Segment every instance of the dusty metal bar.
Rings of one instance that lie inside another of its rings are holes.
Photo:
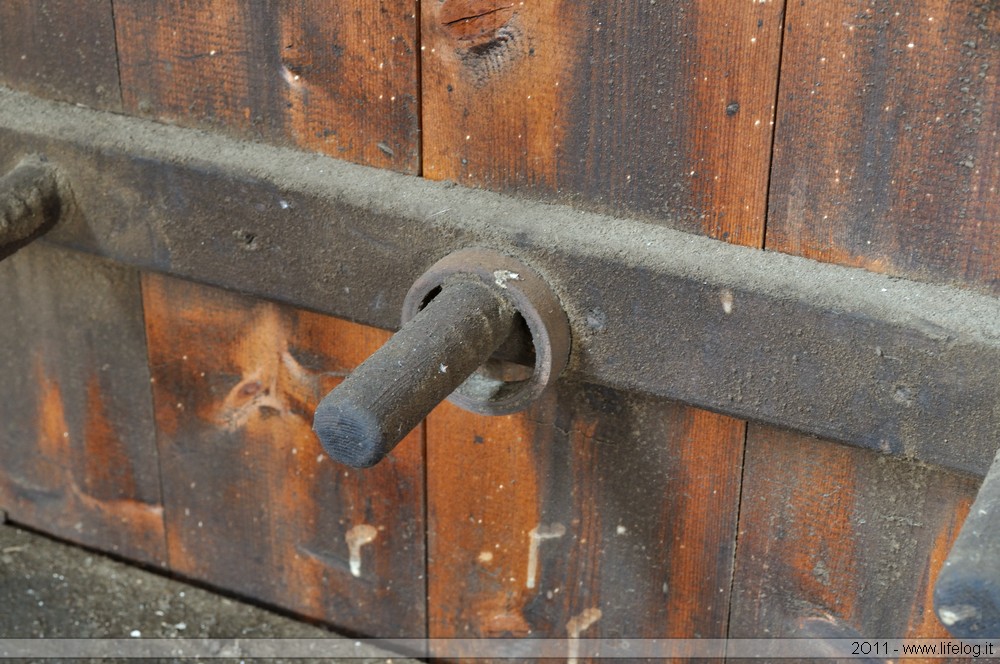
[[[997,456],[982,485],[954,544],[936,580],[934,596],[935,611],[941,621],[955,638],[996,638],[1000,633],[1000,451]]]
[[[0,259],[32,240],[58,219],[62,203],[58,178],[54,167],[36,155],[25,157],[0,179]]]
[[[737,247],[647,224],[516,199],[343,163],[332,159],[0,92],[0,169],[10,169],[24,154],[41,153],[57,164],[73,188],[75,205],[48,237],[54,242],[125,262],[394,330],[405,293],[426,268],[451,251],[475,245],[509,253],[538,269],[560,297],[574,328],[570,371],[579,379],[666,396],[713,410],[985,476],[1000,437],[1000,299],[942,286],[916,283],[782,255]]]
[[[437,406],[477,370],[506,339],[514,322],[515,310],[498,291],[477,280],[464,280],[447,287],[373,355],[364,362],[320,402],[315,414],[314,429],[324,448],[335,461],[356,467],[369,467],[377,463],[388,453]]]

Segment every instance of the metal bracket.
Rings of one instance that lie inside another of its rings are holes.
[[[72,184],[75,203],[45,240],[143,268],[164,272],[394,330],[406,291],[429,266],[453,251],[471,246],[493,248],[536,267],[563,304],[573,329],[568,375],[618,388],[652,393],[712,410],[984,476],[1000,436],[1000,299],[955,288],[918,283],[768,252],[737,247],[640,222],[536,203],[343,163],[330,158],[40,100],[0,90],[0,169],[8,169],[27,154],[45,154]]]

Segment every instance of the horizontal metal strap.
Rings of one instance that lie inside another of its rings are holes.
[[[26,154],[40,153],[56,164],[71,187],[76,201],[45,240],[126,263],[268,298],[387,329],[397,328],[404,294],[426,268],[451,251],[476,245],[514,255],[538,270],[558,293],[574,327],[570,374],[581,380],[665,396],[712,410],[984,476],[1000,438],[1000,299],[963,290],[913,282],[774,253],[738,247],[640,222],[609,217],[344,163],[330,158],[31,98],[4,90],[0,94],[0,173],[10,169]]]

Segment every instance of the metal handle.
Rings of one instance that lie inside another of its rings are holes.
[[[316,410],[313,428],[324,448],[335,460],[354,467],[370,467],[378,462],[435,407],[476,371],[509,336],[517,311],[497,289],[474,279],[459,279],[446,285],[431,302],[391,338],[389,342],[363,363],[339,386],[325,397]]]
[[[1000,638],[1000,452],[998,452],[971,507],[970,511],[936,581],[934,596],[935,610],[940,620],[955,638]]]
[[[0,259],[4,258],[31,241],[47,229],[58,219],[62,205],[59,183],[55,168],[39,156],[31,156],[24,159],[12,170],[0,179]]]

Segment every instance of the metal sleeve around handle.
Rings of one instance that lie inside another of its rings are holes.
[[[940,620],[955,638],[1000,638],[1000,451],[998,451],[956,540],[937,578],[934,594],[935,610]]]
[[[407,323],[380,349],[363,363],[321,401],[315,413],[313,428],[327,453],[335,460],[353,467],[371,467],[387,454],[442,401],[481,366],[505,340],[513,327],[516,311],[499,290],[476,279],[468,279],[446,284],[438,295],[415,317]]]

